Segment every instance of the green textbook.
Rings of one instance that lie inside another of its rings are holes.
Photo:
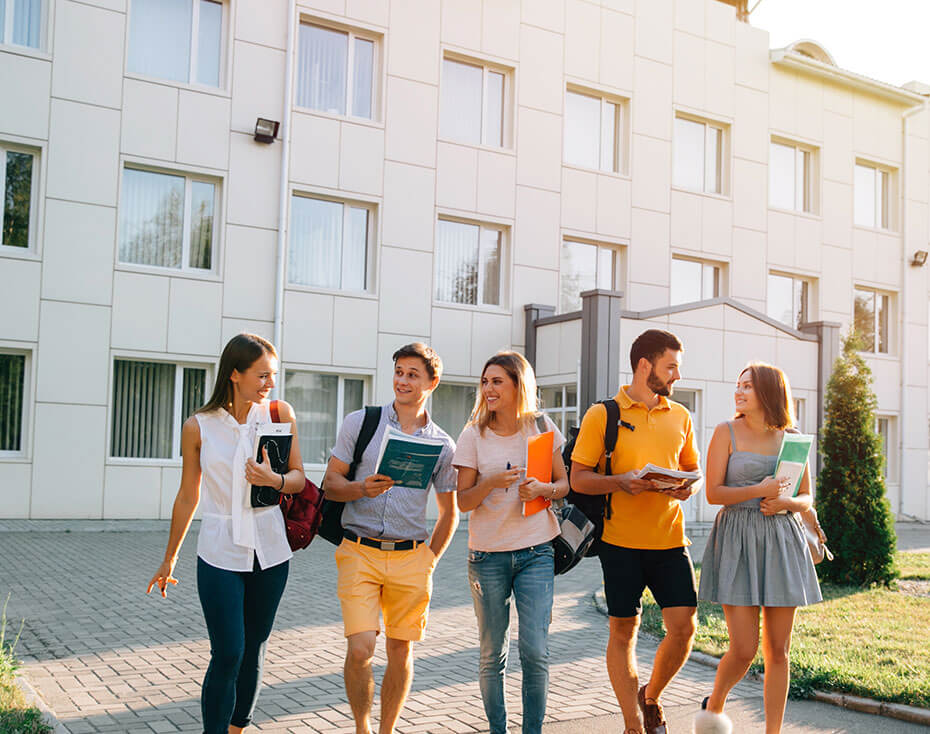
[[[797,496],[814,439],[813,435],[786,432],[777,458],[774,476],[780,478],[789,478],[790,486],[783,494],[793,497]]]
[[[428,490],[444,445],[441,441],[409,435],[389,427],[384,434],[379,453],[376,473],[388,476],[395,481],[395,485],[408,488]]]

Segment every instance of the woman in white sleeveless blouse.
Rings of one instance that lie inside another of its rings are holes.
[[[202,522],[198,540],[197,587],[211,643],[211,659],[202,685],[201,706],[205,734],[241,732],[251,721],[261,681],[264,652],[286,581],[291,553],[279,507],[251,508],[250,485],[269,486],[288,494],[302,491],[305,479],[298,443],[295,414],[288,404],[279,400],[279,421],[290,423],[293,436],[287,474],[276,474],[270,467],[266,451],[263,462],[257,463],[251,453],[258,425],[272,421],[266,396],[274,386],[278,363],[275,347],[259,336],[241,333],[229,341],[222,353],[212,398],[183,424],[181,446],[183,463],[181,484],[174,506],[165,558],[148,585],[148,594],[156,585],[165,598],[168,584],[178,583],[173,573],[180,549],[198,504],[202,503]]]

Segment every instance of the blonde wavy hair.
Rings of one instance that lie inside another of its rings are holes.
[[[487,360],[482,370],[482,380],[489,366],[499,366],[508,374],[517,389],[517,416],[518,426],[522,429],[531,426],[539,415],[536,378],[532,367],[523,355],[517,352],[506,350],[495,354]],[[491,424],[493,415],[488,409],[484,394],[479,385],[475,402],[468,424],[477,426],[480,434]]]

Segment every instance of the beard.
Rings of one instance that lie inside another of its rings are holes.
[[[673,387],[672,383],[663,382],[656,373],[653,367],[647,380],[647,387],[659,396],[670,397],[673,393]]]

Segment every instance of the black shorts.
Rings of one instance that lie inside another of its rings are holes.
[[[633,549],[612,545],[601,541],[599,548],[599,556],[603,571],[608,614],[613,617],[637,617],[642,611],[641,597],[645,587],[649,588],[660,608],[673,607],[696,607],[697,603],[694,570],[687,547],[656,550]]]

